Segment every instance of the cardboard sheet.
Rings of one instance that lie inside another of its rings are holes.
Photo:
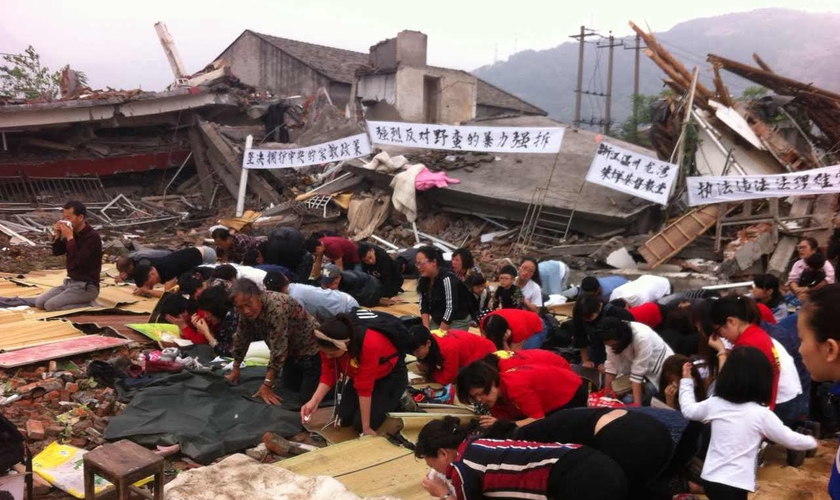
[[[0,321],[0,327],[4,333],[0,337],[0,351],[10,351],[31,347],[84,336],[84,334],[70,323],[65,321],[40,321],[15,319],[7,322]]]

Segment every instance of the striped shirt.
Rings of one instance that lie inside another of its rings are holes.
[[[446,475],[455,489],[456,497],[460,500],[475,500],[485,498],[504,498],[542,500],[547,499],[546,495],[549,475],[553,466],[568,452],[581,446],[572,444],[542,443],[515,440],[467,439],[460,445],[455,461],[448,467]]]
[[[432,282],[429,278],[421,278],[418,282],[418,293],[420,310],[421,314],[428,314],[436,324],[444,323],[451,324],[453,321],[467,319],[470,315],[471,306],[469,296],[469,292],[464,284],[450,271],[442,268]]]

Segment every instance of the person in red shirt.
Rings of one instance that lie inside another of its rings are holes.
[[[521,366],[539,364],[548,365],[570,370],[571,366],[567,360],[561,356],[551,351],[539,349],[528,349],[530,350],[510,351],[499,350],[491,353],[496,357],[500,371],[504,371]]]
[[[454,382],[459,370],[495,351],[496,347],[492,342],[482,336],[459,330],[449,330],[445,332],[438,330],[431,331],[422,325],[416,325],[409,329],[410,337],[407,348],[417,359],[428,379],[439,384],[446,385]]]
[[[355,243],[345,238],[337,236],[321,236],[315,232],[306,242],[305,246],[306,250],[312,254],[314,258],[311,276],[319,276],[323,262],[325,256],[342,271],[352,269],[361,270],[361,262],[358,255],[358,249]]]
[[[779,358],[770,336],[763,330],[757,326],[761,318],[758,309],[754,300],[746,296],[724,297],[712,303],[709,315],[712,330],[708,345],[717,351],[720,359],[719,367],[722,368],[728,353],[720,338],[725,339],[735,346],[749,346],[757,348],[766,356],[773,370],[773,378],[771,400],[767,402],[770,409],[774,410],[780,372],[780,365]]]
[[[762,303],[756,301],[756,305],[759,312],[761,322],[762,320],[770,324],[776,324],[777,321],[772,311],[769,307]]]
[[[395,411],[407,386],[407,373],[404,357],[384,334],[372,329],[361,328],[354,324],[350,316],[342,313],[322,325],[320,329],[315,331],[316,340],[321,352],[321,375],[318,387],[310,400],[300,410],[302,422],[306,422],[340,378],[345,378],[344,385],[336,390],[338,425],[346,427],[353,425],[361,434],[376,435],[376,430],[384,421],[388,412]]]
[[[577,374],[570,370],[547,364],[523,365],[501,370],[504,365],[495,354],[491,354],[461,370],[456,380],[458,398],[465,403],[469,401],[487,408],[491,414],[481,416],[479,422],[482,427],[490,427],[499,419],[513,421],[520,427],[560,409],[586,406],[588,396],[586,388]]]
[[[659,327],[663,320],[662,306],[655,302],[649,302],[638,305],[640,306],[627,308],[628,312],[633,316],[635,322],[641,323],[646,325],[653,329]]]
[[[545,337],[545,326],[538,314],[522,309],[501,309],[486,315],[478,325],[482,334],[494,343],[498,349],[503,350],[518,351],[522,349],[539,349]]]

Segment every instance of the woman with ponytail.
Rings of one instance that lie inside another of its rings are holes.
[[[580,500],[621,500],[628,497],[627,480],[623,471],[614,461],[598,450],[577,444],[543,443],[529,441],[470,438],[467,430],[462,428],[457,417],[448,416],[443,419],[428,422],[419,433],[415,449],[415,457],[424,459],[433,472],[423,478],[422,485],[431,496],[443,500],[479,500],[483,498],[574,498]]]
[[[407,373],[403,356],[385,335],[375,330],[355,325],[348,314],[338,314],[335,318],[324,323],[320,329],[315,331],[316,342],[321,352],[321,375],[319,384],[313,396],[301,409],[301,420],[307,421],[336,383],[343,378],[342,387],[336,390],[336,415],[340,426],[353,426],[363,434],[376,435],[376,430],[384,421],[388,412],[395,411],[407,386]]]
[[[410,335],[407,348],[417,359],[427,379],[436,383],[446,385],[454,382],[459,370],[495,351],[496,347],[491,341],[481,336],[458,330],[451,330],[444,332],[437,330],[432,331],[421,325],[415,325],[408,330]]]
[[[760,313],[754,300],[748,297],[740,296],[722,298],[713,302],[709,312],[709,320],[711,327],[709,345],[717,351],[717,356],[720,360],[719,367],[723,368],[730,351],[720,339],[725,339],[732,347],[745,346],[755,347],[765,355],[772,369],[772,391],[770,400],[766,402],[771,410],[775,408],[780,372],[780,366],[779,355],[770,336],[758,326],[760,319]]]

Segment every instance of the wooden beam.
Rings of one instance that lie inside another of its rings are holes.
[[[204,197],[205,202],[209,202],[212,196],[213,186],[213,176],[212,171],[209,165],[206,153],[206,147],[201,138],[200,132],[193,126],[189,131],[189,139],[198,175],[202,193]]]
[[[183,64],[173,39],[166,26],[163,22],[155,22],[155,28],[164,51],[173,73],[176,79],[183,79],[186,74]]]

